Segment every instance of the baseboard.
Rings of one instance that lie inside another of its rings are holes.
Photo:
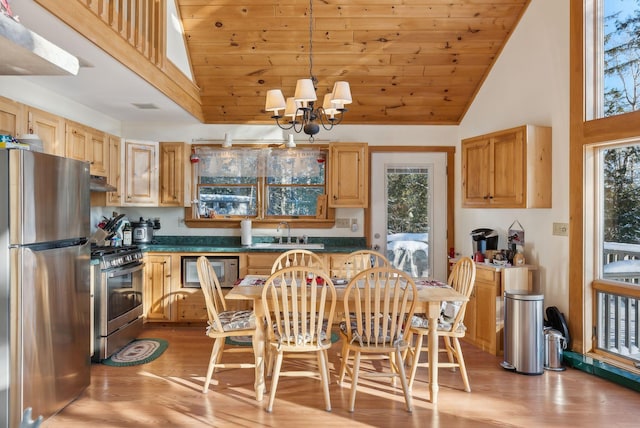
[[[634,390],[640,392],[640,375],[615,366],[575,352],[565,351],[563,354],[563,361],[569,366],[605,379]]]

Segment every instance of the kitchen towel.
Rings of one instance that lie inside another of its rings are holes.
[[[252,243],[252,224],[251,220],[247,219],[241,221],[241,245],[246,246],[250,246]]]

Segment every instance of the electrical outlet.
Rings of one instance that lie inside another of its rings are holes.
[[[569,227],[568,223],[553,223],[553,235],[562,236],[568,236]]]
[[[349,228],[350,226],[350,219],[346,218],[336,218],[335,223],[336,228]]]

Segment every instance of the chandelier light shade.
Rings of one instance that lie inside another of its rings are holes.
[[[331,92],[326,94],[321,105],[316,107],[317,96],[316,89],[317,79],[313,73],[313,43],[312,39],[313,17],[313,0],[309,1],[309,71],[310,77],[297,80],[294,96],[286,99],[280,89],[269,89],[266,94],[265,111],[272,112],[272,118],[281,129],[292,130],[297,133],[303,132],[308,135],[310,142],[314,142],[314,136],[320,131],[320,125],[326,130],[330,130],[341,122],[347,110],[344,105],[352,103],[352,98],[349,83],[345,81],[336,81]]]

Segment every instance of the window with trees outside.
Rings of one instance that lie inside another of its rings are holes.
[[[594,172],[593,177],[597,195],[592,204],[598,229],[594,236],[596,252],[593,279],[594,298],[595,350],[636,365],[640,364],[640,314],[639,310],[640,270],[640,138],[626,138],[618,141],[600,141],[592,146]],[[593,0],[585,3],[585,48],[587,64],[585,71],[585,103],[587,120],[613,117],[637,111],[640,93],[640,0]]]
[[[316,218],[318,196],[325,194],[325,180],[326,150],[298,148],[294,150],[273,148],[223,148],[200,146],[194,149],[200,161],[196,165],[197,198],[196,202],[200,218],[220,219],[233,218],[275,219],[280,218]]]

